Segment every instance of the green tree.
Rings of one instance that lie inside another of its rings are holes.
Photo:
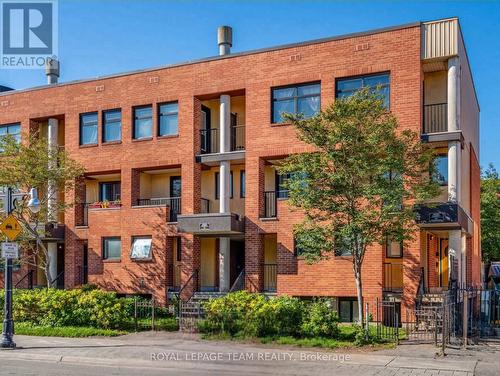
[[[500,261],[500,178],[498,173],[491,163],[488,168],[482,173],[481,186],[481,245],[483,260],[487,262],[494,261]]]
[[[19,240],[22,253],[20,261],[42,269],[46,276],[48,288],[56,276],[52,276],[50,272],[50,259],[47,248],[44,242],[45,232],[45,224],[53,220],[53,213],[49,213],[48,204],[53,195],[66,193],[74,189],[76,179],[84,174],[84,169],[79,163],[69,157],[65,151],[59,148],[49,148],[47,139],[33,135],[25,142],[20,143],[10,136],[0,137],[0,187],[11,187],[26,193],[31,188],[37,188],[41,208],[38,213],[33,213],[27,208],[28,200],[27,194],[23,199],[17,200],[13,214],[21,224],[23,228],[23,232]],[[54,211],[61,212],[73,204],[64,200],[58,200]],[[57,191],[48,190],[49,181],[57,187]]]
[[[367,247],[376,243],[383,244],[388,240],[402,242],[410,241],[416,229],[414,209],[413,205],[437,195],[440,187],[431,180],[434,153],[426,145],[420,142],[419,135],[408,130],[399,131],[396,117],[388,111],[379,95],[365,89],[348,98],[336,99],[334,103],[312,118],[305,119],[301,116],[284,115],[296,127],[299,139],[312,146],[312,152],[291,155],[277,168],[281,174],[290,174],[285,184],[289,190],[290,204],[305,213],[305,219],[294,228],[296,247],[308,262],[315,262],[339,253],[352,255],[352,265],[356,284],[360,324],[363,325],[362,266]]]

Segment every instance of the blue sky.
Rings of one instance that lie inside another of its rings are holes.
[[[497,124],[500,114],[500,95],[498,87],[500,80],[500,49],[498,25],[500,25],[500,1],[313,1],[225,1],[221,0],[189,1],[59,0],[59,54],[61,62],[61,82],[156,66],[216,55],[216,27],[224,23],[234,27],[234,52],[366,30],[411,22],[456,16],[460,18],[481,108],[481,141],[480,158],[482,167],[491,162],[500,168],[500,131]],[[0,84],[16,88],[24,88],[46,83],[43,71],[16,70],[0,70]]]

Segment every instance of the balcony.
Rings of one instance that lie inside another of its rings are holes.
[[[447,103],[439,103],[435,104],[430,104],[424,105],[424,117],[423,121],[424,125],[424,132],[422,132],[426,134],[431,133],[440,133],[448,131],[447,120]]]
[[[264,266],[264,291],[269,292],[275,292],[277,288],[277,264],[273,263],[265,263]]]
[[[168,217],[167,222],[177,222],[178,215],[181,213],[181,197],[171,197],[169,198],[141,198],[137,199],[137,205],[135,206],[139,206],[154,207],[163,206],[168,208]]]
[[[210,129],[204,129],[200,130],[200,136],[201,154],[214,154],[220,152],[220,141],[219,137],[220,132],[218,128],[212,128]],[[245,151],[245,126],[243,125],[230,126],[230,152]]]
[[[202,213],[198,214],[194,214],[178,215],[178,231],[180,232],[189,233],[200,236],[227,236],[236,235],[241,236],[244,232],[244,222],[238,214],[232,213]]]
[[[456,229],[460,228],[469,233],[472,231],[472,220],[465,212],[461,206],[453,202],[423,205],[417,205],[413,208],[416,214],[416,223],[422,228],[431,228]]]

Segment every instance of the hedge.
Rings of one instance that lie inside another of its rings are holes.
[[[129,298],[118,298],[115,293],[96,289],[88,290],[77,289],[69,290],[52,289],[14,290],[13,305],[13,316],[16,321],[29,323],[35,325],[52,327],[73,326],[80,327],[84,326],[105,329],[127,328],[133,320],[134,300]],[[3,315],[4,292],[0,291],[0,310]]]
[[[324,300],[316,300],[312,302],[305,302],[297,298],[285,296],[268,299],[262,295],[241,291],[218,298],[210,300],[204,304],[206,319],[199,324],[199,330],[204,333],[254,337],[277,336],[310,337],[315,337],[319,336],[332,338],[338,336],[339,332],[338,327],[339,318],[336,311],[331,310]]]

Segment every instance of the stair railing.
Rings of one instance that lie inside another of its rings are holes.
[[[34,270],[30,269],[15,285],[14,287],[16,288],[26,279],[28,279],[28,289],[33,289],[33,278]]]
[[[242,270],[231,287],[229,291],[229,292],[240,291],[238,290],[243,290],[245,286],[245,269],[243,268]]]

